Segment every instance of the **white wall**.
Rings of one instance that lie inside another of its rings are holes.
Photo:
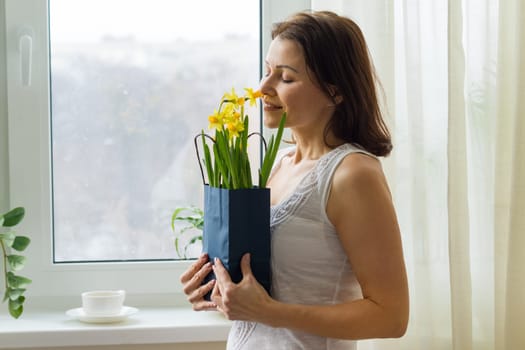
[[[38,348],[38,350],[223,350],[227,347],[225,342],[208,342],[206,343],[190,343],[168,344],[162,344],[156,345],[152,344],[138,345],[126,345],[104,346],[73,347],[64,347],[42,348]],[[36,350],[34,349],[15,349],[18,350]]]
[[[6,47],[5,6],[5,0],[0,0],[0,213],[3,213],[9,209],[9,190],[8,167],[8,162],[7,115],[7,88],[6,83],[7,79],[6,66]]]

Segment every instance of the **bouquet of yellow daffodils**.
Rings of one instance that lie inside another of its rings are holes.
[[[204,163],[208,180],[209,186],[228,189],[247,189],[253,187],[250,162],[248,155],[248,138],[255,134],[261,137],[266,151],[259,172],[259,188],[265,188],[282,136],[286,116],[284,112],[276,135],[272,135],[268,144],[260,134],[256,132],[249,134],[249,117],[243,113],[246,101],[252,106],[256,105],[256,100],[262,97],[262,93],[249,88],[245,88],[245,96],[238,96],[233,88],[230,93],[224,93],[218,108],[208,117],[209,128],[216,130],[213,138],[203,131],[194,139],[201,138],[204,152]],[[199,161],[204,181],[204,172],[199,158]],[[211,150],[207,140],[212,140]],[[198,148],[196,143],[197,155],[199,156]]]

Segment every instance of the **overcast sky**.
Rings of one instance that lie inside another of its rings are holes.
[[[233,34],[258,36],[258,0],[116,0],[50,0],[50,18],[51,36],[55,42],[72,42],[97,41],[105,35],[120,36],[127,36],[131,35],[141,41],[155,41],[168,42],[178,38],[185,38],[190,40],[216,38],[222,37],[226,34]]]

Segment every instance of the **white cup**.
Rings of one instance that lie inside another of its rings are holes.
[[[125,297],[125,290],[99,290],[97,291],[88,291],[81,294],[82,298],[82,304],[83,310],[86,315],[97,316],[117,315],[121,312]]]

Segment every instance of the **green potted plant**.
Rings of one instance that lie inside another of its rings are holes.
[[[246,253],[250,253],[252,270],[259,283],[269,292],[271,283],[270,258],[271,254],[270,217],[270,189],[266,187],[269,176],[279,148],[286,119],[286,112],[283,112],[276,135],[271,135],[268,144],[259,132],[249,133],[249,119],[245,111],[245,102],[255,107],[257,99],[263,98],[263,92],[245,88],[245,94],[241,96],[237,95],[234,89],[223,95],[218,108],[208,117],[209,129],[214,130],[210,136],[203,131],[195,137],[196,154],[202,177],[204,189],[204,200],[203,251],[207,253],[212,262],[219,258],[229,272],[233,282],[237,283],[243,278],[240,265],[241,257]],[[258,181],[252,181],[250,158],[248,154],[248,139],[254,135],[260,136],[263,146],[262,161],[258,170]],[[204,284],[215,277],[212,271],[203,282]],[[200,139],[204,157],[201,159],[198,144]],[[210,292],[204,297],[210,300]]]
[[[202,242],[202,232],[204,224],[204,213],[202,209],[192,206],[187,207],[177,207],[172,214],[171,223],[171,227],[175,235],[174,241],[177,254],[182,258],[187,258],[187,254],[189,247],[199,242]],[[176,227],[176,222],[183,222],[186,224],[182,228]]]
[[[12,252],[21,252],[25,250],[30,243],[30,239],[25,236],[18,235],[12,228],[21,222],[25,214],[25,209],[22,207],[18,207],[0,215],[0,225],[6,232],[0,233],[0,248],[2,255],[3,272],[5,283],[5,289],[3,302],[8,302],[8,309],[11,316],[17,320],[23,312],[23,306],[25,299],[24,293],[26,290],[27,285],[31,283],[31,279],[15,274],[23,268],[26,262],[26,257]]]

